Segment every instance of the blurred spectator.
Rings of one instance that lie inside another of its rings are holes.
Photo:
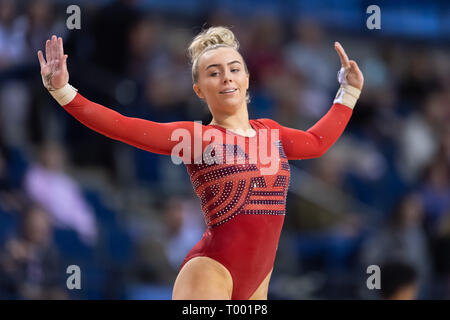
[[[55,13],[55,4],[49,0],[35,0],[33,1],[26,2],[26,12],[18,17],[15,21],[18,29],[24,37],[26,47],[23,48],[23,58],[26,63],[34,62],[38,50],[43,48],[45,41],[49,38],[51,34],[58,34],[59,36],[63,36],[67,33],[64,17],[58,19],[58,17]]]
[[[420,113],[414,113],[404,121],[404,126],[401,131],[400,138],[400,154],[398,166],[407,181],[414,181],[427,164],[436,154],[439,143],[439,138],[442,134],[444,129],[448,124],[448,110],[449,103],[448,99],[443,92],[436,92],[428,97],[424,103],[423,111]]]
[[[252,29],[252,37],[247,48],[248,52],[244,52],[248,69],[250,74],[250,80],[251,84],[256,85],[263,81],[264,78],[269,78],[283,71],[284,63],[281,50],[284,36],[280,19],[277,16],[265,13],[260,13],[253,17],[255,23],[250,26]]]
[[[148,284],[152,283],[159,285],[172,285],[183,260],[192,248],[201,238],[205,228],[201,210],[199,203],[193,199],[189,199],[183,196],[171,196],[160,203],[161,206],[158,215],[158,219],[147,217],[144,220],[149,223],[150,230],[144,232],[139,242],[140,260],[135,267],[134,275],[140,282]]]
[[[450,210],[450,163],[441,158],[437,158],[430,164],[425,173],[420,192],[424,205],[425,215],[426,213],[425,219],[427,230],[431,235],[435,234],[439,228],[443,215]]]
[[[308,85],[315,88],[321,88],[326,90],[333,89],[336,85],[335,81],[336,65],[332,61],[338,58],[334,56],[335,53],[330,49],[330,45],[326,45],[326,40],[324,36],[324,31],[318,21],[310,20],[297,20],[294,26],[294,38],[292,42],[285,47],[286,61],[298,72],[308,79]]]
[[[433,235],[432,244],[435,269],[436,275],[435,284],[436,282],[436,287],[435,296],[445,299],[450,299],[450,254],[449,256],[450,248],[450,207],[442,216],[440,220],[439,228]]]
[[[418,283],[417,274],[414,268],[408,263],[391,261],[384,264],[380,267],[381,273],[381,290],[380,290],[382,298],[388,300],[415,300],[418,296]]]
[[[415,193],[409,193],[402,198],[397,204],[394,209],[389,222],[376,231],[373,236],[369,238],[361,250],[361,256],[363,265],[381,265],[391,260],[400,261],[411,265],[417,272],[418,276],[419,293],[420,297],[429,293],[427,285],[430,280],[432,270],[431,259],[431,255],[429,251],[426,235],[422,225],[424,217],[423,208],[423,204],[419,195]]]
[[[0,292],[6,293],[6,298],[21,299],[63,299],[67,297],[62,286],[64,282],[61,276],[65,274],[65,270],[59,265],[59,255],[52,242],[52,229],[49,216],[42,208],[32,205],[23,214],[21,221],[20,229],[15,237],[7,241],[4,245],[0,255]]]
[[[17,212],[23,209],[24,204],[26,201],[26,197],[24,193],[20,189],[16,188],[12,182],[10,176],[7,174],[12,170],[9,170],[8,165],[3,152],[2,148],[0,148],[0,212]]]
[[[177,270],[188,253],[200,240],[206,227],[202,219],[203,215],[199,203],[190,199],[176,198],[169,199],[165,213],[166,230],[167,234],[166,245],[166,253],[173,268]]]
[[[403,98],[408,103],[410,103],[413,108],[419,108],[425,101],[428,94],[437,88],[437,83],[429,56],[425,50],[416,48],[418,50],[411,50],[411,52],[408,56],[407,63],[407,67],[404,71],[400,84],[399,91]]]
[[[447,162],[448,163],[450,163],[450,127],[448,126],[447,126],[442,138],[439,152],[439,156],[443,158],[443,160]]]
[[[27,124],[27,119],[30,109],[30,94],[26,83],[18,81],[12,81],[4,85],[0,90],[0,131],[4,138],[4,143],[8,146],[23,147],[29,144]]]
[[[25,53],[25,31],[19,20],[16,19],[17,9],[15,0],[0,0],[0,70],[5,69],[9,66],[16,64],[22,61]]]
[[[158,31],[159,33],[157,22],[152,20],[151,16],[145,16],[134,22],[130,29],[127,40],[129,53],[126,69],[127,67],[126,73],[133,78],[142,81],[147,75],[147,66],[151,63],[151,59],[158,39]]]
[[[303,270],[324,270],[332,279],[343,278],[342,272],[351,267],[353,258],[360,243],[364,231],[363,218],[358,212],[352,198],[345,196],[345,188],[343,184],[343,170],[345,166],[345,149],[339,148],[334,148],[325,155],[315,160],[311,169],[312,176],[306,174],[299,179],[299,189],[303,197],[299,199],[291,198],[289,208],[289,225],[295,225],[298,236],[298,253]],[[337,278],[336,274],[340,274]]]
[[[284,51],[285,63],[287,67],[298,74],[304,81],[305,87],[302,92],[297,94],[297,107],[303,117],[315,120],[328,110],[330,98],[328,92],[336,88],[335,76],[338,68],[334,62],[332,43],[328,44],[324,41],[322,28],[318,22],[311,20],[300,20],[295,23],[294,30],[294,40],[284,47]]]
[[[187,104],[192,96],[191,72],[188,65],[188,61],[186,55],[186,48],[192,35],[182,30],[173,29],[165,39],[165,50],[158,53],[155,57],[148,65],[147,73],[148,77],[145,84],[147,101],[150,108],[150,112],[155,121],[174,121],[171,119],[184,118],[187,116]],[[197,112],[192,114],[198,115],[200,101],[196,99]]]
[[[27,10],[27,14],[24,22],[26,26],[27,34],[27,41],[29,48],[31,52],[36,52],[39,47],[40,49],[45,42],[49,35],[51,31],[54,17],[53,14],[53,5],[50,1],[46,0],[36,0],[28,3]]]
[[[46,142],[40,151],[40,162],[32,165],[26,175],[25,182],[25,187],[27,192],[33,201],[37,202],[47,210],[51,216],[55,226],[62,228],[68,228],[73,229],[78,232],[80,239],[87,244],[93,245],[96,241],[97,235],[97,228],[95,214],[83,197],[81,189],[77,182],[69,175],[65,171],[66,162],[64,150],[61,145],[54,142]]]
[[[307,128],[311,123],[311,119],[309,114],[300,108],[300,104],[302,103],[302,96],[304,92],[304,86],[303,79],[293,72],[291,71],[282,72],[277,78],[270,77],[266,77],[262,83],[263,87],[261,91],[259,91],[253,101],[258,104],[264,103],[269,105],[276,104],[276,108],[273,110],[269,109],[269,114],[274,113],[278,122],[284,126],[295,128]],[[258,94],[263,96],[261,98]]]
[[[108,71],[112,72],[116,76],[123,76],[126,70],[126,64],[130,57],[129,37],[133,26],[139,18],[140,14],[136,7],[136,0],[117,0],[109,2],[105,7],[99,9],[96,15],[92,28],[95,44],[94,61],[96,65],[101,67]]]

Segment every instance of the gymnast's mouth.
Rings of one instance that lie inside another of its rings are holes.
[[[219,92],[221,94],[231,94],[237,91],[237,88],[229,88],[231,89],[227,89]]]

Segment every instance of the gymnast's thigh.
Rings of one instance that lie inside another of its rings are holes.
[[[177,300],[230,300],[232,295],[233,283],[230,272],[219,262],[211,258],[203,256],[199,256],[191,259],[183,266],[178,275],[174,285],[172,299]]]
[[[268,293],[268,289],[271,276],[273,269],[267,274],[266,278],[261,282],[261,283],[257,289],[252,295],[249,299],[250,300],[267,300]]]

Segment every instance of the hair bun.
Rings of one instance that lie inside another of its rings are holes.
[[[233,48],[238,51],[239,47],[239,44],[232,31],[225,27],[219,26],[209,28],[203,31],[195,37],[188,49],[189,54],[192,64],[198,58],[205,49],[211,46],[222,45],[228,46]]]

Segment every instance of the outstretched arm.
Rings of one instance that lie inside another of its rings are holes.
[[[46,45],[46,58],[45,60],[42,52],[38,50],[38,57],[41,68],[41,74],[44,86],[48,89],[50,93],[64,109],[82,123],[93,130],[113,139],[118,140],[148,151],[161,154],[170,155],[173,147],[180,141],[172,141],[171,137],[174,130],[180,128],[187,129],[191,134],[193,133],[194,123],[185,121],[166,123],[159,123],[141,119],[128,117],[124,116],[113,110],[88,100],[76,91],[73,87],[68,84],[69,76],[67,68],[67,60],[68,56],[64,54],[62,39],[52,35],[51,40],[47,40]]]
[[[324,154],[337,140],[340,137],[349,121],[358,98],[363,87],[364,79],[363,75],[355,61],[349,59],[341,45],[336,41],[335,48],[340,58],[341,64],[341,68],[338,74],[338,80],[341,85],[331,108],[313,127],[306,131],[284,127],[273,121],[272,125],[280,130],[280,135],[285,153],[289,160],[316,158]]]
[[[74,99],[69,103],[63,106],[64,109],[79,121],[91,129],[110,138],[126,143],[150,152],[166,155],[170,155],[174,146],[179,143],[178,138],[175,142],[171,140],[172,134],[176,129],[187,129],[192,137],[194,129],[194,122],[183,121],[166,123],[160,123],[137,118],[127,117],[113,110],[91,101],[77,93]]]

